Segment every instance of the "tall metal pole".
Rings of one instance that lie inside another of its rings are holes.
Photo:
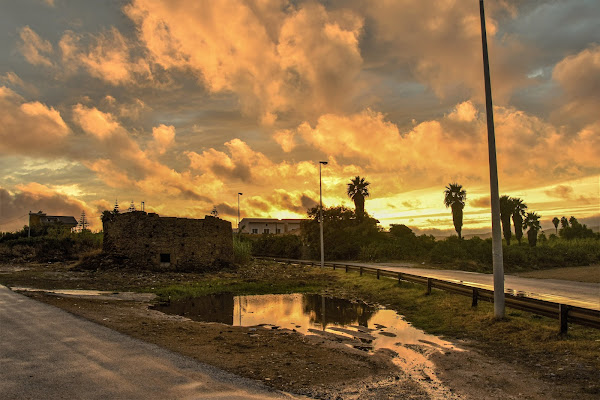
[[[490,77],[488,54],[487,41],[483,0],[479,0],[482,38],[483,59],[486,102],[486,108],[488,140],[490,178],[491,207],[492,225],[492,241],[494,288],[494,315],[496,319],[504,319],[505,311],[504,286],[503,256],[502,241],[500,219],[500,211],[497,164],[493,115],[493,110]]]
[[[321,166],[323,165],[327,165],[327,161],[319,161],[319,180],[320,202],[319,212],[320,228],[320,246],[321,264],[321,268],[324,268],[324,247],[323,226],[323,216],[322,193],[322,189]]]
[[[238,235],[240,232],[239,233],[240,216],[240,195],[242,195],[244,194],[239,192],[238,195],[238,210],[237,221],[237,225]]]
[[[31,237],[31,211],[29,211],[28,228],[28,237]]]

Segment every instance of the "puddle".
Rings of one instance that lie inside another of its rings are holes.
[[[157,295],[150,293],[122,292],[103,291],[95,290],[71,289],[42,289],[23,287],[11,287],[10,290],[17,292],[41,292],[53,294],[66,297],[76,297],[81,298],[92,297],[96,299],[115,300],[141,301],[146,302],[152,301]]]
[[[437,351],[460,350],[448,342],[415,328],[394,311],[363,303],[327,297],[316,294],[300,294],[237,296],[230,294],[219,294],[200,297],[183,301],[174,301],[167,305],[158,305],[151,308],[165,313],[183,316],[193,320],[204,322],[214,322],[237,326],[251,327],[260,326],[267,329],[287,329],[307,335],[316,335],[326,340],[332,340],[369,353],[382,349],[389,349],[395,354],[394,363],[420,383],[433,398],[451,398],[455,396],[436,378],[433,364],[428,359],[430,354]],[[259,335],[259,330],[250,334]]]

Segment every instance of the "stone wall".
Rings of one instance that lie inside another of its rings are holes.
[[[127,263],[150,269],[181,270],[188,270],[199,271],[217,268],[233,262],[233,244],[231,223],[208,215],[203,219],[191,219],[168,217],[161,217],[157,214],[140,211],[119,214],[105,213],[103,219],[104,240],[103,245],[103,252],[113,256],[127,258]]]

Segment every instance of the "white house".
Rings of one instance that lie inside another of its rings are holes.
[[[239,224],[240,233],[255,234],[283,234],[292,232],[300,229],[300,223],[306,219],[287,219],[265,218],[243,218]]]

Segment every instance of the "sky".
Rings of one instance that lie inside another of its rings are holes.
[[[383,225],[406,224],[420,233],[450,233],[453,228],[451,212],[443,203],[445,185],[457,182],[467,191],[463,234],[491,231],[489,174],[479,8],[478,0],[331,0],[315,1],[293,0],[127,0],[94,1],[70,0],[0,0],[0,231],[11,231],[26,225],[28,211],[79,217],[84,210],[93,230],[101,229],[100,214],[118,201],[121,211],[133,204],[164,216],[203,218],[216,206],[219,216],[236,224],[239,192],[241,217],[302,218],[319,200],[319,161],[329,162],[322,170],[324,206],[354,206],[346,194],[346,184],[357,175],[371,183],[365,209]],[[524,199],[530,210],[542,215],[542,228],[553,230],[551,218],[573,215],[597,230],[600,221],[600,9],[597,0],[502,0],[485,2],[497,149],[500,193]]]

